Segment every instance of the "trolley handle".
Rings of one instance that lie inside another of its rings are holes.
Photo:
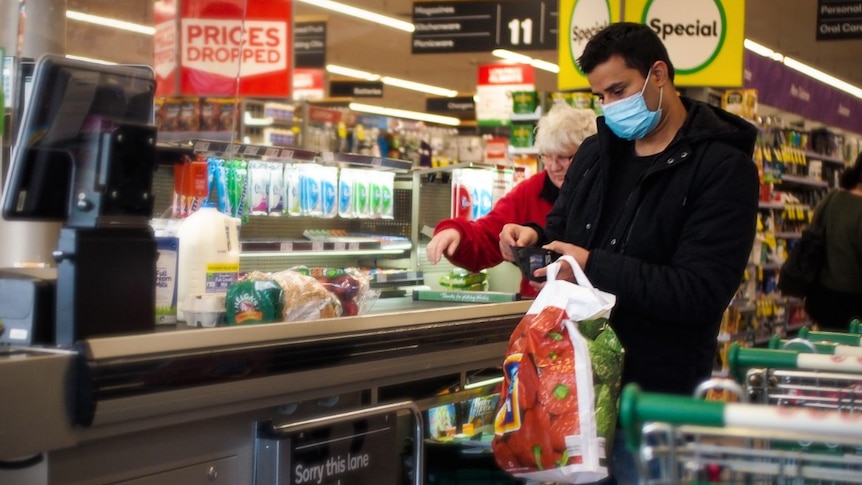
[[[862,345],[862,335],[855,333],[828,332],[814,331],[810,330],[809,327],[801,327],[798,333],[798,337],[816,342],[831,342],[845,345],[858,346]],[[859,325],[857,322],[857,328]]]
[[[828,342],[813,342],[809,340],[801,338],[783,339],[778,335],[773,335],[768,344],[768,348],[774,350],[787,350],[812,353],[831,354],[835,354],[835,348],[837,344]]]
[[[849,329],[849,333],[854,334],[862,334],[862,320],[858,319],[854,319],[850,321]]]
[[[637,452],[641,443],[642,430],[645,423],[652,422],[666,423],[674,426],[685,425],[694,426],[747,428],[757,435],[769,436],[762,431],[776,431],[798,433],[800,437],[819,437],[828,440],[849,440],[856,443],[862,434],[862,416],[850,412],[800,407],[787,407],[757,404],[704,401],[684,396],[656,393],[642,392],[637,384],[628,384],[623,390],[620,403],[620,420],[625,434],[626,446],[633,452]]]
[[[632,383],[625,386],[621,395],[620,402],[619,418],[625,434],[626,446],[633,452],[637,452],[641,441],[642,428],[644,423],[654,421],[672,424],[689,424],[718,427],[723,426],[724,421],[723,416],[725,403],[717,401],[704,401],[685,396],[655,393],[643,392],[637,384]]]
[[[727,358],[730,372],[738,382],[743,383],[748,369],[756,368],[790,369],[837,372],[848,374],[862,374],[862,359],[844,355],[830,355],[801,353],[797,351],[785,350],[750,348],[744,348],[737,342],[733,342],[729,348]]]

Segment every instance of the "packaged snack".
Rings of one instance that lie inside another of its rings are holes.
[[[305,275],[293,270],[287,270],[271,274],[272,278],[280,284],[284,292],[283,321],[295,321],[314,320],[322,318],[329,318],[341,316],[342,312],[342,306],[338,299],[324,287],[321,283],[311,276]]]
[[[280,285],[272,278],[265,273],[253,272],[244,279],[232,284],[228,287],[225,305],[226,311],[226,321],[228,325],[232,325],[275,322],[281,320],[283,308],[283,291]]]

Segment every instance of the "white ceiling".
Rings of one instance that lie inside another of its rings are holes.
[[[472,94],[476,81],[476,65],[498,60],[489,53],[430,55],[411,55],[411,36],[407,33],[350,17],[300,2],[294,2],[295,16],[327,16],[327,62],[440,86]],[[747,0],[745,37],[817,67],[824,71],[858,86],[862,86],[862,40],[815,41],[817,1],[813,0]],[[67,53],[126,62],[152,62],[152,39],[138,34],[124,34],[101,28],[86,27],[70,21],[67,36]],[[67,8],[147,24],[152,24],[152,0],[67,0]],[[340,0],[345,3],[411,21],[412,0]],[[387,86],[385,97],[379,104],[415,110],[424,110],[424,95]],[[541,90],[556,90],[556,75],[538,70],[537,88]],[[556,51],[533,51],[532,56],[556,62]]]

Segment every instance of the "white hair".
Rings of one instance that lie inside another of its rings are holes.
[[[537,124],[534,142],[534,148],[540,153],[561,155],[574,154],[586,138],[596,133],[596,113],[592,110],[575,108],[563,102],[555,101],[546,115],[540,118]]]

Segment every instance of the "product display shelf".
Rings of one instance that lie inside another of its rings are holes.
[[[823,180],[814,178],[790,175],[784,174],[781,178],[781,183],[776,185],[776,189],[782,190],[782,187],[792,186],[792,188],[803,187],[807,187],[813,189],[824,189],[829,187],[829,183]]]
[[[276,161],[290,161],[311,162],[316,160],[319,154],[313,151],[305,150],[289,147],[284,147],[250,144],[226,142],[214,140],[198,139],[193,139],[188,141],[197,155],[228,158],[255,159],[262,159]]]
[[[759,209],[778,210],[783,210],[785,206],[784,202],[769,202],[761,201],[758,205]]]
[[[820,162],[836,165],[842,167],[846,166],[847,162],[842,159],[836,157],[820,154],[816,152],[808,151],[804,152],[806,158],[808,161],[817,160],[822,161]]]

